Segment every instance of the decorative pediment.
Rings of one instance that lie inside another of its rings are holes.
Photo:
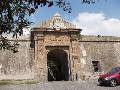
[[[76,29],[76,26],[62,19],[60,14],[58,13],[57,13],[49,20],[45,21],[40,24],[41,25],[37,27],[42,28],[50,28],[55,29],[53,28],[58,29],[67,29],[72,28]]]

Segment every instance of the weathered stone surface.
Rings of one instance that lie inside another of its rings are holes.
[[[59,28],[66,29],[72,28],[76,28],[76,26],[68,22],[67,22],[60,17],[62,16],[58,13],[56,13],[52,18],[52,19],[45,21],[40,24],[41,25],[37,27],[46,28],[57,28],[59,31]]]
[[[119,51],[120,47],[119,49],[120,46],[119,37],[117,38],[118,37],[100,37],[104,39],[99,40],[99,39],[97,36],[96,39],[94,35],[93,37],[93,39],[91,35],[90,38],[92,38],[92,40],[89,39],[89,36],[83,36],[85,37],[79,41],[81,50],[80,51],[80,56],[81,54],[80,61],[81,59],[81,64],[83,63],[82,67],[84,68],[84,72],[88,77],[92,76],[92,74],[96,75],[100,73],[105,73],[109,71],[112,67],[116,67],[119,66],[120,62],[119,63],[120,56]],[[99,61],[100,63],[101,68],[101,72],[95,73],[93,69],[92,61]],[[88,39],[88,40],[86,39],[87,37]],[[84,40],[83,42],[83,39],[85,39]],[[114,38],[114,40],[112,39]]]
[[[6,50],[5,51],[3,50],[0,51],[0,79],[33,79],[34,77],[33,67],[34,63],[33,58],[33,53],[31,48],[30,47],[30,41],[19,41],[19,52],[17,53],[13,53],[12,51]]]
[[[18,39],[20,45],[19,48],[19,52],[17,53],[13,53],[10,51],[0,51],[0,80],[7,79],[33,79],[41,81],[47,81],[48,79],[48,68],[47,64],[48,62],[48,58],[47,56],[50,51],[55,50],[62,50],[65,54],[66,52],[67,61],[66,65],[69,69],[69,80],[73,80],[74,81],[82,79],[86,79],[95,78],[101,73],[104,73],[108,71],[113,67],[116,67],[120,65],[120,37],[102,36],[84,36],[78,37],[79,32],[80,34],[81,29],[76,29],[72,24],[68,23],[61,19],[61,18],[58,14],[52,18],[52,20],[42,24],[42,26],[38,28],[34,28],[32,32],[31,33],[31,39],[30,41],[30,37],[26,39],[20,38]],[[92,61],[96,61],[99,62],[101,71],[94,71],[94,69]],[[53,25],[57,22],[58,23],[64,23],[63,27],[55,28],[48,27]],[[63,55],[62,60],[64,56]],[[53,52],[56,53],[58,52]]]

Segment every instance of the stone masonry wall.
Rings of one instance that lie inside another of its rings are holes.
[[[30,40],[20,40],[20,41],[18,40],[20,45],[19,46],[19,52],[17,53],[13,53],[12,51],[6,50],[5,51],[3,50],[0,51],[0,80],[7,79],[32,79],[34,78],[33,63],[34,65],[33,58],[33,54],[34,56],[32,49],[30,47]]]
[[[97,74],[104,73],[108,72],[112,67],[115,67],[120,66],[120,45],[119,38],[116,38],[116,39],[113,37],[112,36],[110,40],[110,37],[103,37],[97,38],[99,37],[94,38],[96,37],[92,37],[88,38],[87,36],[82,38],[81,37],[80,44],[80,55],[81,65],[83,72],[82,74],[86,76],[88,78],[95,77],[94,75],[98,76],[97,75]],[[92,61],[98,61],[100,62],[101,72],[94,72],[93,67]],[[86,39],[87,38],[89,39]],[[105,40],[107,41],[104,41]]]
[[[73,77],[75,76],[76,78],[76,72],[78,79],[81,75],[83,78],[83,76],[87,79],[96,77],[97,75],[101,73],[105,73],[111,69],[113,67],[120,66],[120,38],[118,37],[107,37],[99,36],[101,37],[93,36],[82,36],[82,38],[80,38],[79,43],[75,42],[72,46],[73,50],[70,52],[69,53],[76,51],[77,56],[79,56],[80,57],[76,57],[75,52],[73,55],[75,60],[77,58],[79,58],[80,61],[76,61],[74,60],[74,68],[72,68],[72,70],[76,71],[71,73],[73,73]],[[30,40],[18,40],[20,45],[19,48],[19,52],[17,53],[12,53],[12,51],[9,51],[5,50],[0,51],[0,80],[7,79],[34,79],[35,77],[36,72],[40,72],[41,74],[38,74],[44,76],[44,79],[47,75],[47,72],[43,72],[41,73],[40,70],[41,69],[34,71],[34,69],[35,67],[39,67],[41,68],[44,64],[40,65],[42,64],[40,63],[36,65],[38,66],[35,66],[36,61],[35,60],[34,48],[30,48]],[[101,68],[101,72],[94,72],[93,68],[92,61],[99,61],[100,63]],[[79,44],[80,48],[80,51],[78,47],[75,47],[73,46],[77,44]],[[46,41],[42,44],[46,45],[47,47],[47,43],[45,44]],[[64,42],[62,41],[66,38],[59,40],[60,41]],[[38,56],[41,57],[40,54],[39,52]],[[64,46],[65,45],[66,47],[66,44],[62,45]],[[73,59],[72,57],[69,59]],[[50,44],[53,45],[54,47],[54,44]],[[56,41],[54,40],[53,40],[54,42]],[[38,47],[40,46],[39,44]],[[47,36],[46,38],[48,38]],[[46,55],[45,57],[47,57]],[[42,62],[44,63],[44,61]],[[72,61],[71,63],[73,63]],[[79,51],[81,52],[78,52]]]

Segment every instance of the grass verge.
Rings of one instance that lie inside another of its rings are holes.
[[[0,80],[0,86],[5,85],[9,85],[22,84],[36,84],[40,82],[33,80]]]

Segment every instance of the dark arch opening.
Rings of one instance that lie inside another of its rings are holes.
[[[63,81],[61,80],[68,81],[69,79],[69,74],[68,61],[68,57],[67,53],[63,50],[57,49],[53,49],[55,50],[50,50],[47,55],[47,59],[48,61],[47,60],[48,72],[48,81]]]

